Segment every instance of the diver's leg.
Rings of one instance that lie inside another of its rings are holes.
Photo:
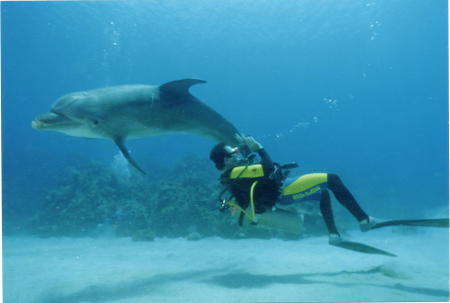
[[[329,233],[329,243],[332,244],[340,241],[340,235],[336,227],[334,219],[331,205],[331,201],[329,193],[327,189],[323,189],[321,192],[320,205],[320,209],[325,223]]]
[[[339,177],[335,174],[328,174],[328,188],[330,188],[337,200],[348,210],[352,213],[352,214],[360,223],[365,220],[369,221],[369,216],[364,212],[355,199],[348,189],[344,185]]]

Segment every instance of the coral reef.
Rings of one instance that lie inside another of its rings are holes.
[[[78,236],[112,234],[119,236],[129,236],[136,240],[151,240],[158,236],[176,237],[192,235],[231,237],[237,230],[230,218],[217,211],[218,207],[216,197],[220,189],[217,181],[218,173],[212,169],[209,162],[191,156],[184,159],[170,171],[159,179],[144,176],[117,169],[117,162],[112,168],[96,163],[70,168],[64,171],[60,177],[57,186],[47,191],[41,208],[33,215],[28,224],[33,233],[43,236]]]
[[[109,235],[130,237],[137,241],[150,241],[157,237],[184,237],[194,240],[207,236],[218,236],[228,238],[242,236],[261,237],[269,237],[278,236],[292,238],[291,236],[264,230],[251,229],[243,231],[232,216],[218,211],[217,195],[221,190],[218,180],[219,174],[208,161],[193,156],[189,156],[180,161],[174,168],[159,176],[142,176],[129,171],[127,166],[122,166],[121,159],[115,159],[111,167],[96,163],[68,168],[62,173],[56,186],[48,190],[41,207],[30,220],[28,225],[34,234],[42,236],[94,236]]]

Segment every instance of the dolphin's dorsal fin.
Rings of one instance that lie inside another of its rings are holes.
[[[203,83],[206,83],[206,81],[198,79],[180,79],[182,80],[177,80],[169,82],[166,83],[159,86],[160,93],[164,96],[170,97],[178,99],[181,97],[186,96],[190,96],[189,89],[192,85]]]

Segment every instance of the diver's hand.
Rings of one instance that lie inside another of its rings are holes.
[[[235,136],[236,140],[237,140],[239,145],[241,145],[245,144],[244,139],[243,140],[244,136],[243,135],[236,133]]]
[[[263,147],[263,146],[251,136],[247,136],[239,134],[235,134],[235,137],[236,139],[239,143],[239,145],[247,146],[250,150],[252,152],[256,152],[264,148]]]
[[[252,152],[256,152],[264,148],[263,147],[263,146],[251,136],[242,137],[244,142]]]

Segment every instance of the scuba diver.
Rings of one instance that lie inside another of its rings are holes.
[[[217,169],[223,171],[220,179],[225,188],[221,196],[227,191],[231,194],[230,198],[222,200],[222,208],[232,205],[241,211],[239,219],[240,226],[245,216],[251,219],[253,224],[257,224],[256,215],[278,207],[282,208],[291,204],[304,201],[319,201],[320,210],[329,234],[329,243],[334,245],[343,241],[336,227],[332,211],[329,190],[333,193],[336,198],[358,221],[361,231],[369,231],[375,224],[375,220],[367,215],[359,205],[353,196],[336,174],[324,173],[307,174],[296,178],[288,178],[286,169],[296,167],[294,163],[283,167],[273,162],[263,146],[252,137],[238,135],[238,139],[242,144],[238,147],[233,147],[220,142],[210,151],[210,158],[215,164]],[[258,153],[260,161],[255,161],[255,154],[251,153]],[[249,151],[251,152],[249,157],[245,158]],[[236,202],[229,202],[231,197]]]
[[[304,201],[318,201],[321,213],[329,234],[328,244],[362,253],[383,255],[391,257],[397,257],[393,253],[362,243],[343,240],[336,227],[331,207],[330,190],[336,198],[355,218],[359,223],[360,230],[364,232],[382,227],[399,225],[410,226],[449,228],[449,218],[402,220],[389,220],[381,222],[367,215],[341,180],[338,175],[327,173],[314,173],[288,179],[289,169],[299,166],[294,163],[281,165],[273,161],[260,143],[252,137],[236,135],[240,146],[231,146],[224,143],[219,143],[211,150],[210,158],[215,164],[217,169],[223,171],[220,177],[220,182],[224,185],[224,189],[219,196],[222,211],[230,206],[234,211],[239,210],[238,222],[241,227],[245,218],[249,219],[251,224],[269,227],[273,229],[282,224],[290,229],[301,227],[287,224],[288,220],[286,213],[293,214],[285,211],[280,222],[280,216],[276,222],[271,222],[278,217],[273,215],[287,206]],[[226,192],[230,195],[227,199],[222,199]],[[256,152],[261,160],[256,160]]]
[[[336,198],[353,216],[359,223],[360,230],[364,232],[382,227],[399,225],[410,226],[449,228],[449,218],[402,220],[389,220],[381,222],[367,215],[359,205],[351,193],[336,174],[324,173],[314,173],[292,178],[288,178],[289,169],[299,166],[294,163],[283,165],[273,162],[261,144],[252,137],[236,135],[240,146],[232,146],[220,143],[213,147],[210,153],[210,158],[215,164],[217,169],[223,171],[219,180],[225,186],[219,197],[221,204],[221,211],[231,206],[235,210],[240,210],[238,222],[241,226],[245,218],[250,219],[250,224],[263,226],[263,216],[256,214],[269,214],[295,203],[306,201],[318,201],[321,213],[329,234],[329,244],[335,246],[359,252],[371,254],[379,254],[396,258],[395,254],[362,243],[343,240],[336,227],[332,211],[329,190],[333,193]],[[230,194],[226,200],[222,198],[226,193]],[[255,152],[259,155],[260,160],[257,162]],[[282,218],[284,222],[288,221],[286,216]]]

